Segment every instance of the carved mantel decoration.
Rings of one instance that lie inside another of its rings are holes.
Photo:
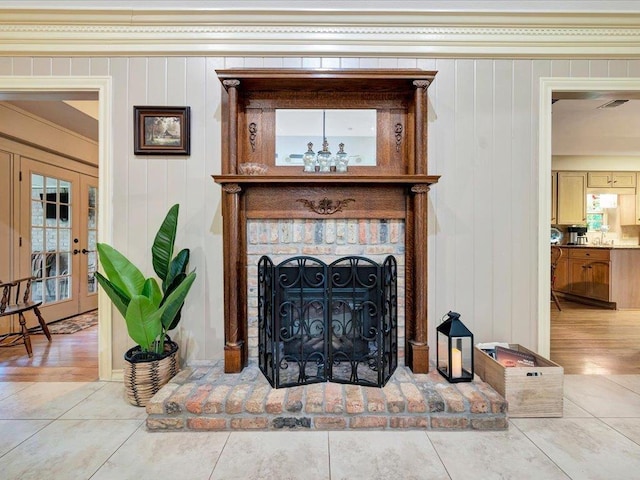
[[[429,351],[427,339],[427,194],[430,185],[437,183],[439,177],[427,174],[427,90],[436,72],[417,70],[367,70],[235,69],[216,72],[224,87],[222,94],[222,174],[213,177],[222,187],[223,243],[225,318],[225,372],[241,372],[248,362],[247,325],[247,254],[246,223],[248,219],[272,219],[287,218],[326,219],[328,215],[338,219],[402,219],[405,224],[405,362],[416,374],[429,371]],[[277,108],[328,109],[330,108],[376,109],[376,166],[350,165],[348,173],[304,174],[302,166],[275,166],[275,112]],[[267,165],[269,170],[264,175],[239,175],[238,164],[249,162]]]
[[[310,210],[321,215],[331,215],[340,211],[351,202],[355,202],[356,199],[350,198],[334,201],[326,197],[317,202],[305,199],[297,199],[296,201],[301,203]]]
[[[256,148],[257,126],[255,122],[253,122],[249,124],[249,139],[252,151],[253,152],[255,152]]]

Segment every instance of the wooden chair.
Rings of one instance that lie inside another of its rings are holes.
[[[563,249],[557,246],[551,246],[551,277],[550,281],[551,285],[551,297],[556,305],[559,311],[562,311],[559,301],[558,297],[555,291],[556,269],[559,261],[563,254]]]
[[[36,316],[41,327],[49,342],[51,341],[51,336],[48,328],[38,308],[42,302],[34,302],[31,298],[31,283],[37,277],[28,277],[6,283],[0,283],[0,291],[2,295],[0,303],[0,318],[14,315],[18,315],[21,331],[8,333],[0,336],[0,346],[12,346],[22,341],[25,345],[29,357],[33,357],[31,342],[25,319],[24,312],[33,311]]]

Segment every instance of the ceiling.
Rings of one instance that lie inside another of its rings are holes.
[[[567,92],[558,96],[554,95],[554,102],[552,108],[552,155],[619,156],[640,156],[640,92],[583,92],[577,93]],[[628,101],[612,108],[600,108],[615,99]]]
[[[96,92],[73,92],[43,93],[31,92],[23,93],[0,93],[0,103],[7,103],[85,137],[98,142],[98,100]]]

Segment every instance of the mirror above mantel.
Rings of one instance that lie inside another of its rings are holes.
[[[351,166],[376,166],[376,130],[377,118],[375,109],[276,109],[275,115],[276,127],[276,146],[275,166],[303,166],[303,154],[308,150],[308,144],[312,144],[311,148],[317,154],[321,149],[325,139],[328,144],[328,149],[334,154],[339,150],[339,144],[343,145]]]

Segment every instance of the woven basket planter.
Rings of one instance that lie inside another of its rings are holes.
[[[167,337],[164,344],[164,354],[142,353],[139,346],[133,347],[125,353],[124,381],[126,398],[133,405],[144,407],[149,400],[179,371],[178,352],[178,345]]]

